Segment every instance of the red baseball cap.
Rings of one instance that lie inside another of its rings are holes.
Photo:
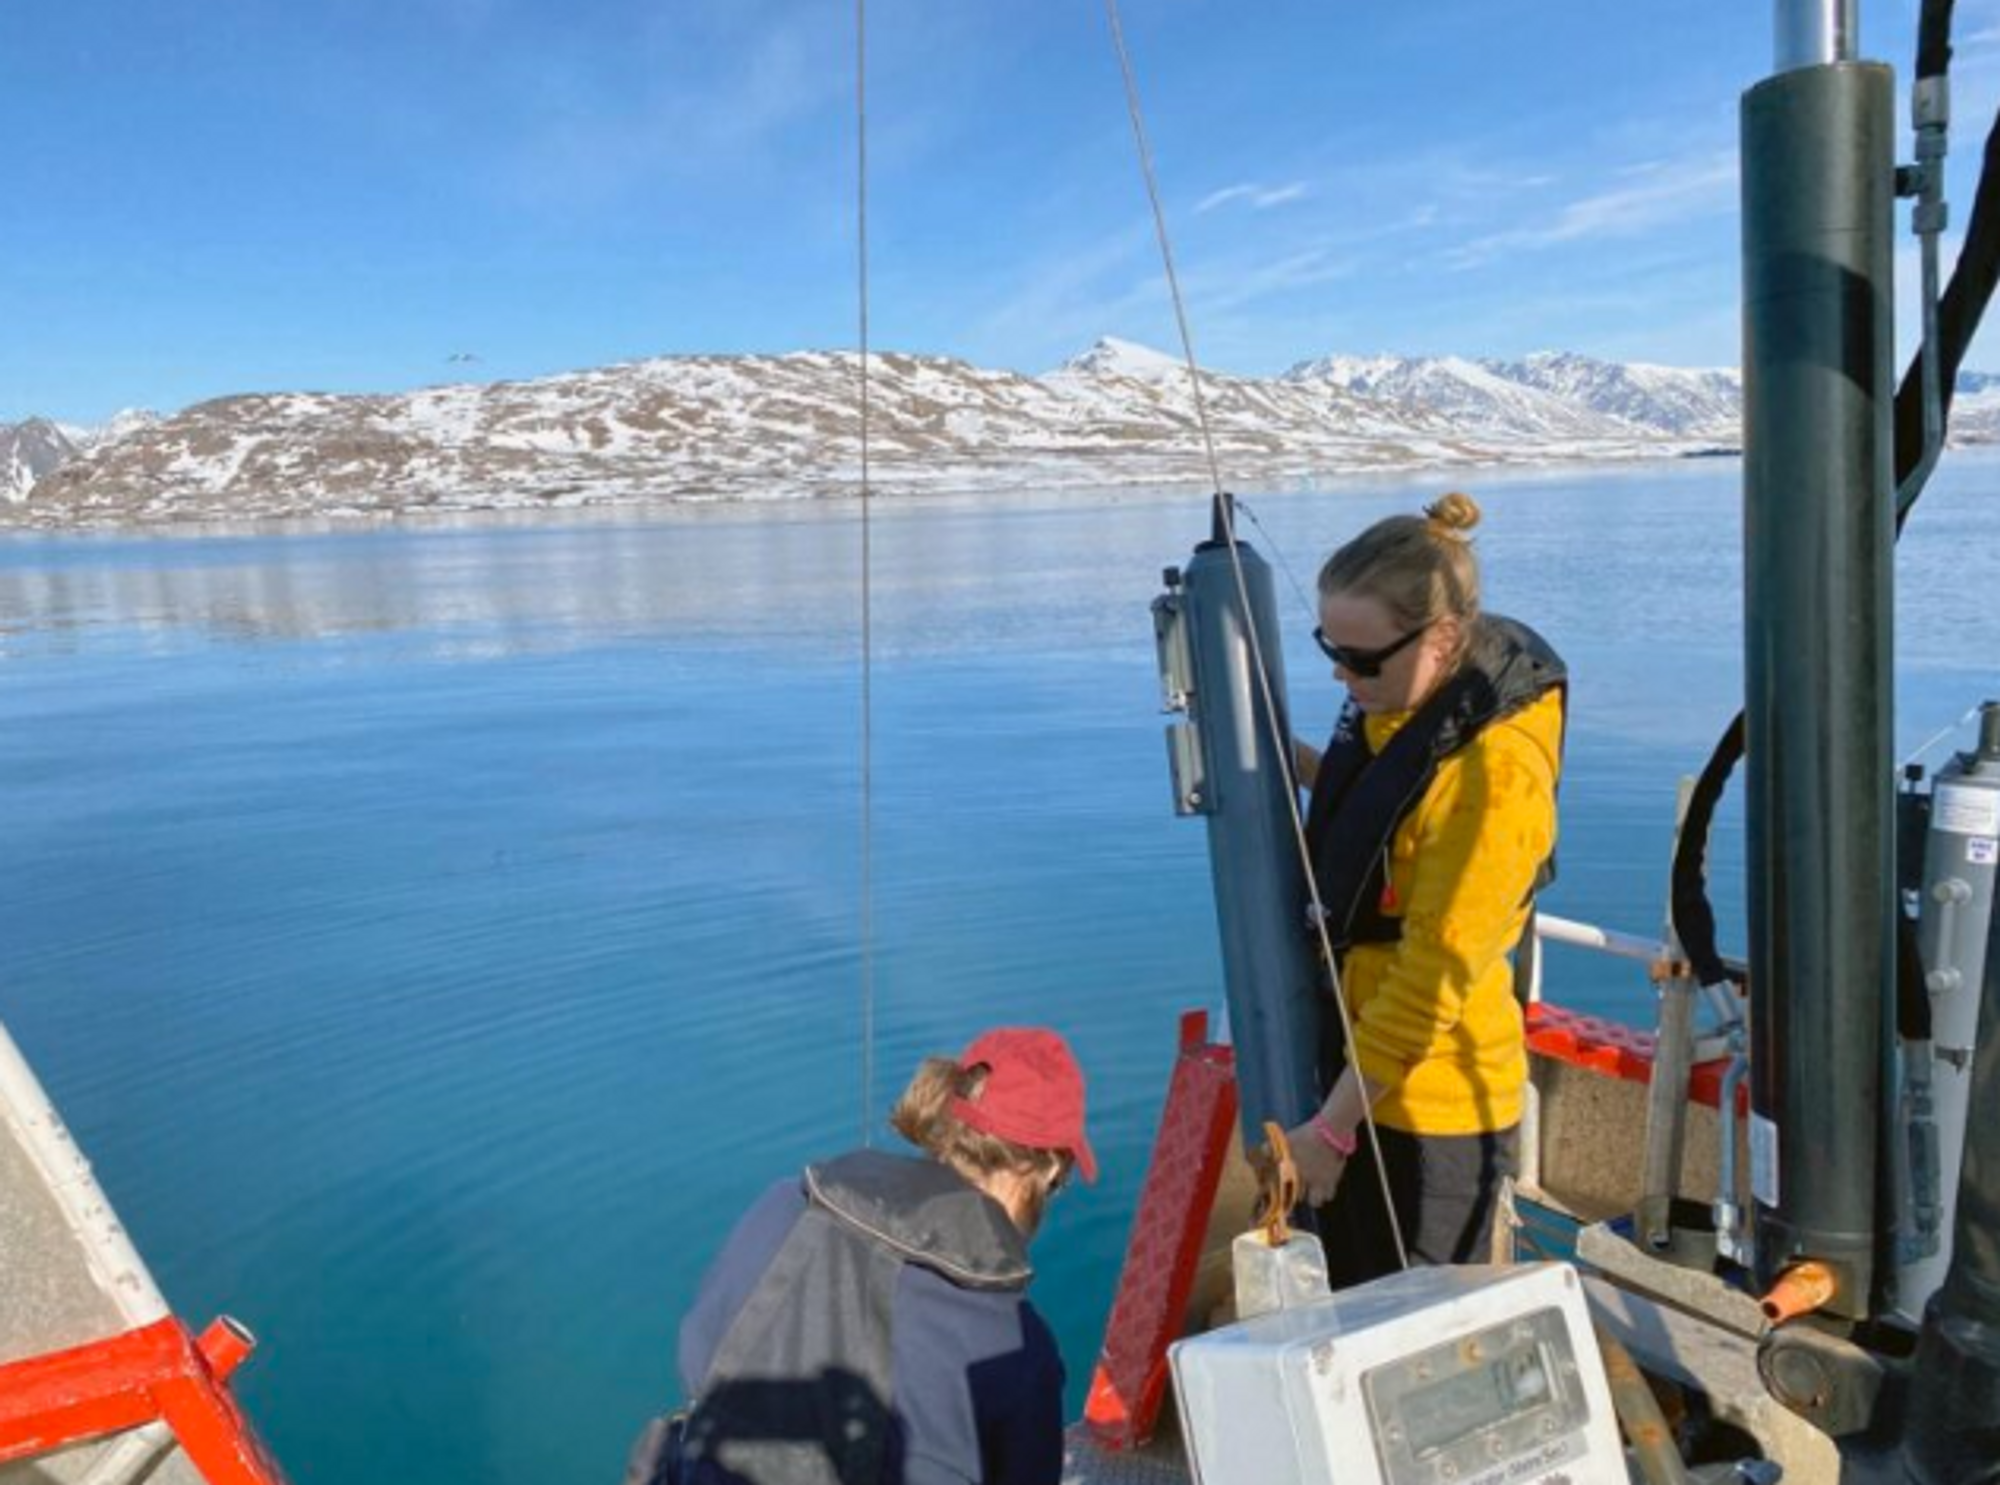
[[[1085,1132],[1085,1086],[1082,1072],[1063,1037],[1049,1029],[1008,1027],[989,1030],[974,1040],[957,1059],[963,1068],[983,1064],[990,1070],[974,1101],[955,1097],[950,1105],[951,1114],[970,1127],[1029,1148],[1060,1151],[1070,1156],[1086,1182],[1096,1182],[1097,1164]]]

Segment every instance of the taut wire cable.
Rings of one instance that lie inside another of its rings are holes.
[[[1274,751],[1286,774],[1286,796],[1294,840],[1310,901],[1310,914],[1330,983],[1330,999],[1341,1023],[1346,1047],[1354,1047],[1353,1024],[1344,997],[1299,803],[1292,745],[1272,687],[1255,621],[1234,527],[1233,498],[1225,492],[1184,304],[1140,103],[1136,79],[1125,40],[1117,0],[1106,0],[1107,13],[1124,83],[1126,101],[1179,332],[1212,483],[1215,506],[1227,548],[1264,718]],[[1381,1187],[1385,1211],[1400,1267],[1408,1269],[1409,1259],[1381,1151],[1380,1137],[1363,1081],[1362,1116]]]
[[[872,756],[872,543],[870,328],[867,183],[866,0],[856,0],[856,195],[859,368],[860,552],[861,723],[860,746],[861,809],[860,852],[861,1133],[864,1147],[872,1146],[874,1129],[875,1044]]]

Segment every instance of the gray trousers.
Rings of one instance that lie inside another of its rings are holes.
[[[1382,1160],[1404,1244],[1412,1263],[1438,1264],[1488,1261],[1503,1179],[1516,1171],[1519,1127],[1495,1133],[1460,1136],[1420,1136],[1378,1126]],[[1383,1184],[1365,1128],[1358,1149],[1344,1173],[1332,1201],[1316,1213],[1334,1288],[1348,1287],[1398,1270],[1396,1247],[1384,1205]]]

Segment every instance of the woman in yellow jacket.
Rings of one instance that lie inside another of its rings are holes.
[[[1559,657],[1525,625],[1480,611],[1478,566],[1469,539],[1481,513],[1470,497],[1454,492],[1415,516],[1387,517],[1335,552],[1319,573],[1319,642],[1350,694],[1326,749],[1297,745],[1300,779],[1313,790],[1307,820],[1319,906],[1336,967],[1326,987],[1344,997],[1354,1035],[1349,1047],[1333,1005],[1323,1008],[1322,1108],[1289,1136],[1310,1199],[1321,1205],[1320,1224],[1335,1284],[1354,1284],[1396,1269],[1398,1261],[1373,1152],[1360,1123],[1371,1105],[1403,1244],[1412,1262],[1478,1262],[1488,1253],[1501,1182],[1514,1169],[1527,1059],[1510,958],[1553,857],[1567,677]]]

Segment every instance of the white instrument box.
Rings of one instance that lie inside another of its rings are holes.
[[[1629,1485],[1625,1457],[1581,1281],[1567,1264],[1414,1268],[1332,1296],[1322,1304],[1272,1313],[1179,1342],[1169,1351],[1184,1438],[1196,1485]]]

